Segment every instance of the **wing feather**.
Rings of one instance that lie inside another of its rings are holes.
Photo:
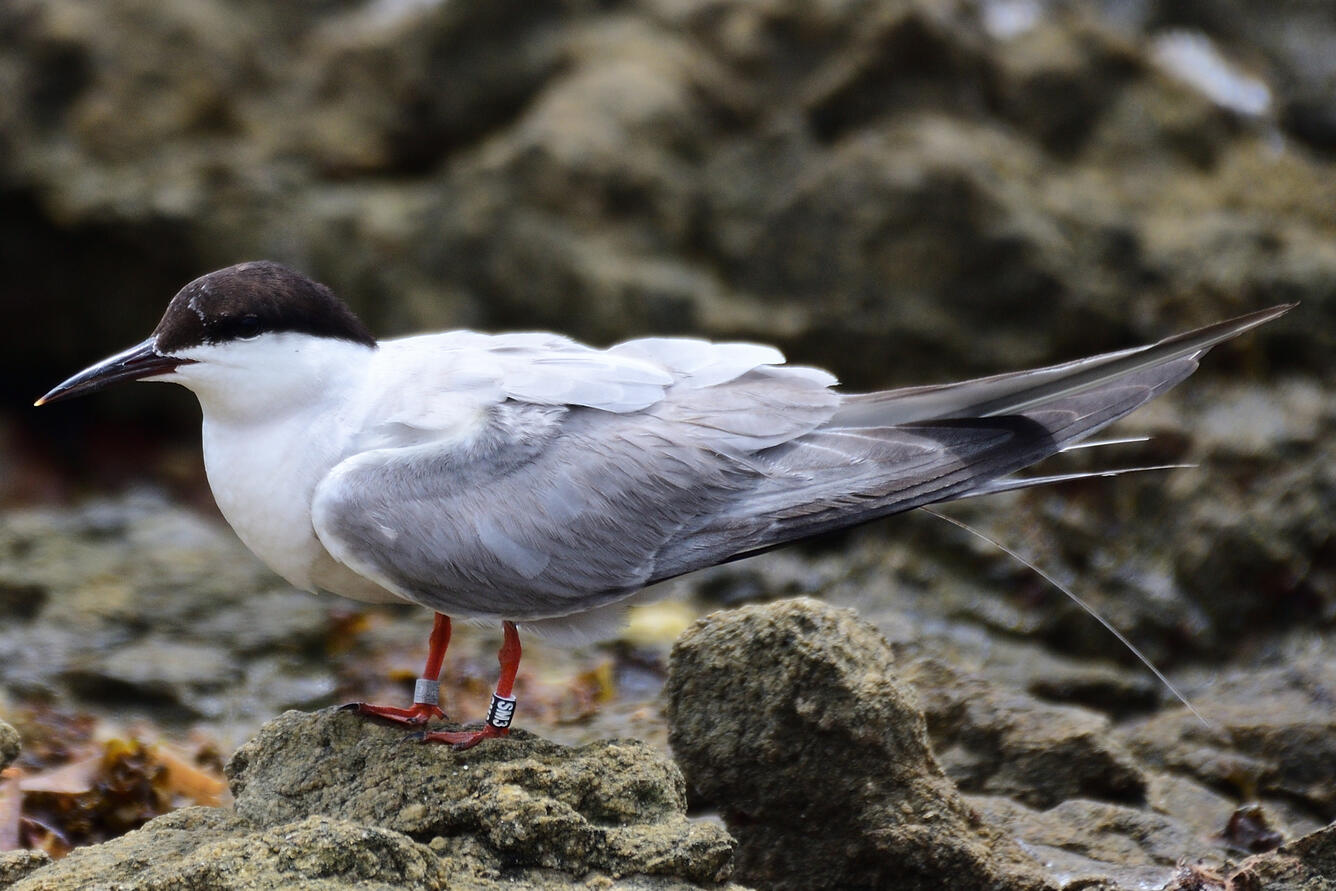
[[[467,451],[422,447],[363,453],[344,460],[316,488],[312,513],[316,534],[333,557],[402,597],[451,615],[531,620],[558,617],[598,607],[639,590],[655,578],[658,554],[698,517],[716,515],[751,484],[757,472],[712,450],[666,435],[661,421],[643,414],[616,414],[581,408],[563,410],[509,403],[496,407],[486,432]]]
[[[1004,477],[1088,436],[1189,376],[1208,347],[1280,314],[1281,307],[1171,338],[1156,345],[1042,369],[954,385],[841,397],[831,389],[835,378],[817,369],[787,366],[774,348],[676,338],[644,338],[599,351],[550,334],[488,336],[466,332],[382,343],[380,364],[369,380],[364,435],[316,488],[312,513],[316,533],[332,557],[398,595],[448,614],[529,621],[556,619],[597,609],[661,579],[921,505],[1011,486]]]

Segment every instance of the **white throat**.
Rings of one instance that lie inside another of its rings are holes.
[[[169,379],[194,391],[199,399],[206,420],[225,424],[264,425],[277,419],[339,405],[361,381],[375,349],[362,344],[295,333],[275,333],[255,338],[189,348],[173,354],[195,362],[181,365]]]

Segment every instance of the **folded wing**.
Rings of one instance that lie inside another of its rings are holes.
[[[367,447],[339,464],[317,488],[313,510],[316,532],[333,557],[402,596],[451,615],[533,620],[566,616],[597,608],[665,578],[918,506],[1011,486],[996,482],[1110,424],[1189,376],[1208,347],[1284,312],[1283,306],[1135,349],[1043,369],[952,385],[842,397],[830,388],[835,379],[820,370],[779,365],[783,357],[769,347],[671,339],[635,340],[601,352],[549,335],[457,335],[443,394],[433,395],[434,380],[411,387],[368,436]]]

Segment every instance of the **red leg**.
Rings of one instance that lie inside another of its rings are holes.
[[[413,706],[409,708],[373,705],[361,702],[347,704],[344,708],[369,716],[383,719],[407,726],[419,726],[433,719],[445,718],[445,714],[439,706],[439,680],[446,651],[450,641],[452,628],[450,618],[436,612],[433,630],[430,637],[428,657],[422,675],[415,687]]]
[[[485,739],[507,736],[514,711],[516,701],[512,694],[521,656],[521,647],[517,630],[513,622],[503,622],[504,640],[498,654],[500,665],[500,674],[486,721],[479,731],[443,731],[427,732],[422,735],[422,741],[449,743],[459,750],[470,748]]]

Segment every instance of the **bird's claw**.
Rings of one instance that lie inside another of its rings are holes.
[[[419,702],[408,708],[375,705],[363,702],[353,702],[341,706],[340,710],[352,711],[365,716],[376,718],[407,727],[419,727],[433,720],[443,720],[447,716],[439,706]]]

